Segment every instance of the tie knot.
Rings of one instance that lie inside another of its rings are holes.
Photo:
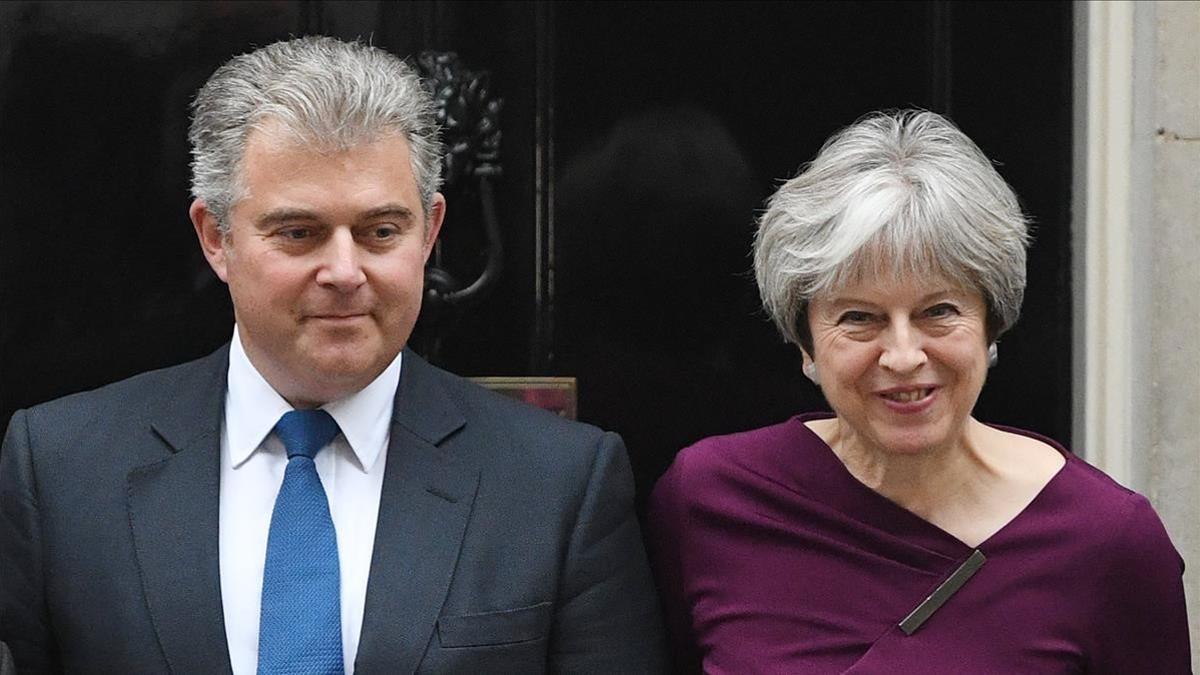
[[[289,460],[297,455],[314,458],[318,451],[332,440],[340,431],[336,421],[324,410],[320,409],[291,410],[282,416],[275,426],[275,431],[285,446]]]

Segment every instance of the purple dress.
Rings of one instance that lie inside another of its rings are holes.
[[[722,673],[1189,673],[1190,658],[1182,579],[1183,562],[1149,503],[1046,438],[1006,427],[1049,444],[1063,453],[1067,463],[1020,514],[978,547],[987,559],[981,568],[910,636],[897,625],[970,557],[974,549],[856,481],[828,446],[803,423],[826,415],[804,415],[764,429],[707,439],[681,451],[650,497],[649,540],[680,672]]]

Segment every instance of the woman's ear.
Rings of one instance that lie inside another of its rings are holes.
[[[810,355],[805,351],[801,349],[803,362],[802,369],[805,376],[816,385],[820,387],[820,380],[817,365]]]

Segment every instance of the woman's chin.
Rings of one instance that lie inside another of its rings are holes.
[[[876,447],[888,455],[901,456],[918,456],[929,453],[939,448],[944,448],[954,444],[955,439],[940,425],[923,425],[917,428],[889,429],[878,430],[876,434]]]

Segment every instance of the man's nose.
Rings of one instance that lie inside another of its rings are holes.
[[[355,241],[352,232],[341,228],[335,230],[322,248],[320,265],[316,279],[319,284],[345,291],[353,290],[364,283],[366,279],[361,260],[362,252]]]
[[[891,371],[904,374],[914,372],[928,361],[924,341],[925,336],[908,321],[902,320],[892,324],[885,332],[882,348],[879,359],[880,366]]]

